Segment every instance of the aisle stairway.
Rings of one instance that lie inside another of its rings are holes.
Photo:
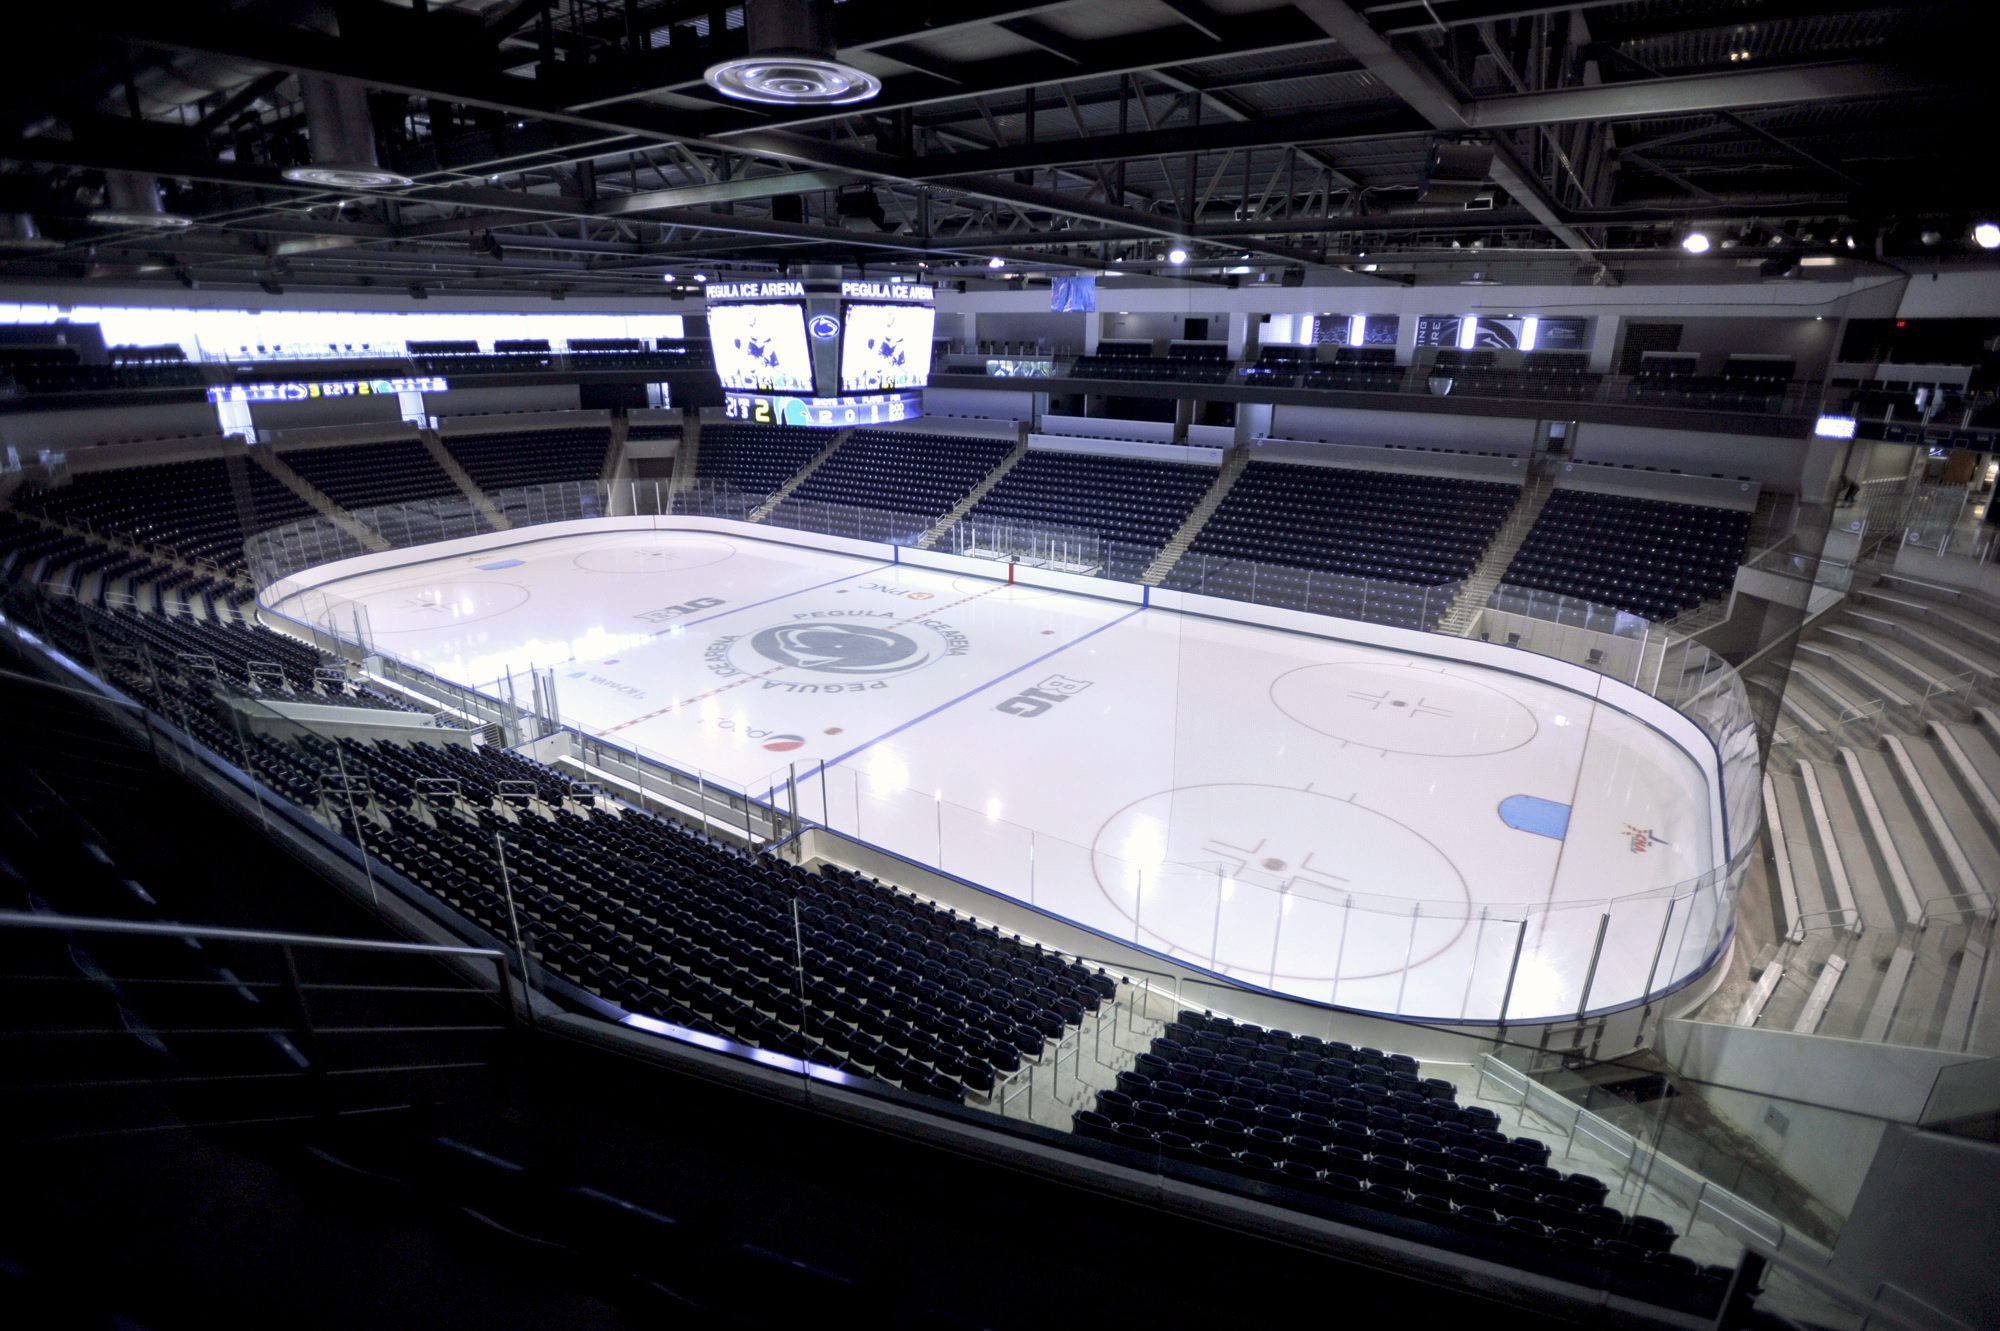
[[[2000,603],[1884,574],[1802,634],[1788,677],[1768,669],[1752,680],[1753,692],[1780,699],[1765,785],[1770,910],[1754,899],[1739,912],[1739,942],[1751,950],[1755,983],[1726,986],[1703,1008],[1703,1019],[1854,1039],[1983,1053],[2000,1052],[2000,976],[1989,962],[2000,878],[2000,714],[1991,706],[2000,665]]]
[[[843,429],[835,432],[831,440],[796,473],[750,514],[748,520],[752,522],[762,522],[786,499],[802,485],[844,445],[853,433],[853,429]]]
[[[509,530],[512,525],[456,459],[449,453],[436,433],[428,429],[419,430],[419,437],[430,457],[475,507],[486,521],[497,530]]]
[[[370,551],[385,551],[392,547],[383,537],[357,520],[287,464],[269,446],[250,449],[250,454],[268,473]]]
[[[967,514],[1005,476],[1028,455],[1029,445],[1024,441],[1019,444],[976,486],[921,537],[917,543],[919,549],[932,549],[946,532]]]
[[[1220,506],[1250,461],[1249,446],[1239,444],[1225,455],[1213,485],[1191,511],[1142,576],[1141,583],[1160,586],[1199,536],[1202,529]]]
[[[1524,486],[1513,510],[1438,625],[1440,632],[1461,636],[1469,635],[1554,489],[1553,476],[1537,474]]]

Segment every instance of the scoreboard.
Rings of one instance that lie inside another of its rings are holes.
[[[886,424],[918,418],[922,413],[922,394],[915,391],[844,396],[828,398],[725,391],[724,416],[729,420],[749,423],[824,428],[839,428]]]
[[[841,280],[828,276],[709,283],[706,289],[711,346],[725,402],[724,419],[812,428],[885,424],[921,416],[921,393],[931,370],[934,288],[926,284],[864,280]]]

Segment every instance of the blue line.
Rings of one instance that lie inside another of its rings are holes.
[[[836,767],[863,751],[931,718],[1015,675],[1031,668],[1141,613],[1141,608],[1134,609],[1040,655],[975,686],[966,692],[919,715],[823,764],[827,768]]]
[[[657,632],[650,636],[660,636],[673,632],[676,628],[684,629],[714,621],[736,613],[829,586],[874,572],[889,565],[878,564],[862,570],[817,584],[788,591],[754,602],[734,607],[700,619],[684,621]]]

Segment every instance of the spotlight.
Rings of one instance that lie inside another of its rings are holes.
[[[475,234],[472,244],[475,255],[498,262],[504,259],[504,250],[502,245],[489,230]]]
[[[1167,256],[1170,263],[1178,266],[1186,263],[1189,254],[1184,248],[1177,246],[1169,251]]]
[[[271,276],[260,276],[257,281],[260,288],[267,294],[277,296],[284,294],[284,287]]]
[[[1005,260],[1001,257],[996,255],[988,259],[987,266],[991,269],[999,269],[1005,267]]]
[[[676,281],[676,275],[669,272],[662,275],[663,281],[670,283]]]
[[[1711,248],[1710,238],[1704,233],[1697,231],[1691,231],[1684,236],[1680,242],[1683,249],[1689,253],[1697,255],[1705,253]]]
[[[176,267],[173,271],[173,277],[185,288],[191,290],[197,289],[199,284],[197,279],[184,267]]]
[[[693,275],[693,281],[697,283],[706,283],[708,279],[705,274],[697,273]]]
[[[1982,248],[1989,250],[2000,248],[2000,225],[1990,221],[1979,221],[1972,229],[1973,240]]]
[[[410,297],[417,300],[427,299],[429,294],[423,284],[414,282],[409,284],[407,290]]]

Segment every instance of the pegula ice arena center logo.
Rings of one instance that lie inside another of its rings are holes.
[[[804,693],[853,692],[887,687],[891,680],[912,674],[947,657],[967,655],[971,647],[965,635],[939,619],[900,620],[891,612],[855,612],[812,613],[747,634],[716,639],[705,651],[706,666],[723,679],[747,675],[759,677],[762,689]]]

